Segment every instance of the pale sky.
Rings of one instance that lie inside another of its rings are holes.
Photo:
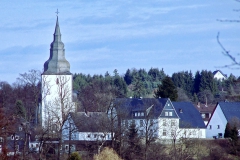
[[[234,55],[240,54],[240,23],[219,22],[217,19],[231,19],[238,20],[240,13],[233,10],[240,9],[240,3],[233,0],[213,0],[209,1],[197,0],[121,0],[43,0],[39,1],[35,0],[1,0],[0,5],[0,81],[15,82],[20,73],[23,73],[33,69],[42,71],[44,62],[49,58],[49,54],[50,44],[53,40],[53,36],[56,20],[56,10],[59,9],[59,23],[62,36],[62,40],[65,45],[65,52],[66,58],[70,63],[72,73],[97,74],[105,74],[107,70],[111,75],[116,68],[121,76],[124,74],[128,68],[144,69],[148,70],[152,67],[162,69],[170,76],[175,72],[191,70],[194,74],[197,70],[208,70],[213,71],[217,69],[222,70],[226,75],[232,73],[236,76],[240,76],[240,70],[235,70],[224,68],[217,68],[232,62],[221,53],[221,49],[216,40],[217,33],[220,32],[220,40],[229,51]]]

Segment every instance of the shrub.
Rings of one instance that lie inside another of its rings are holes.
[[[66,160],[81,160],[81,157],[78,152],[75,152],[71,153],[70,157]]]
[[[107,148],[104,148],[102,152],[94,156],[94,160],[122,160],[114,150],[110,148],[106,147]]]

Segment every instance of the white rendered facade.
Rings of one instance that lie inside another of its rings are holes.
[[[219,104],[218,104],[207,126],[207,133],[206,137],[208,138],[212,138],[214,137],[218,138],[219,134],[222,134],[222,138],[224,135],[227,122],[227,120],[223,113],[221,108]]]
[[[42,75],[42,99],[43,97],[42,104],[42,112],[41,110],[42,116],[42,126],[46,126],[54,124],[61,125],[62,120],[66,118],[67,114],[70,112],[74,112],[75,110],[75,104],[72,100],[72,75]]]
[[[152,119],[148,120],[144,119],[124,120],[123,119],[122,125],[126,128],[127,126],[128,128],[131,123],[135,123],[137,129],[140,136],[144,136],[147,130],[151,132],[153,132],[153,136],[159,139],[164,140],[168,140],[184,138],[206,138],[206,129],[204,128],[179,128],[179,119],[177,118],[159,118],[157,119]],[[151,124],[152,122],[152,126]]]
[[[214,74],[214,78],[218,79],[216,80],[222,80],[220,81],[225,80],[228,78],[224,75],[219,71],[218,71]]]

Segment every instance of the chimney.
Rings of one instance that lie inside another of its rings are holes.
[[[183,110],[181,109],[178,110],[180,111],[178,112],[183,113]]]
[[[197,105],[198,108],[200,108],[200,102],[198,102]]]

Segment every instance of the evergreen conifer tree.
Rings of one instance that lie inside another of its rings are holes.
[[[154,92],[155,95],[153,96],[156,98],[160,98],[158,97],[165,98],[169,98],[173,101],[176,101],[178,97],[177,90],[177,89],[174,84],[170,77],[168,76],[166,76],[163,80],[161,85],[158,85],[158,87],[157,91]]]

